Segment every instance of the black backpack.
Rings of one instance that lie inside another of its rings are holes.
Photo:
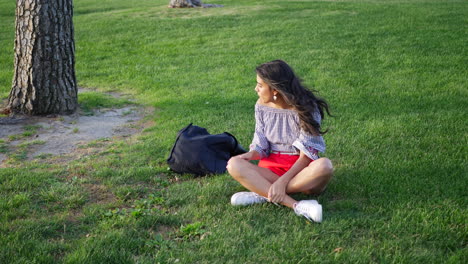
[[[238,142],[234,136],[226,132],[219,134],[212,135],[204,128],[190,124],[179,131],[175,142],[167,162],[172,170],[178,173],[190,173],[200,176],[210,174],[220,174],[226,172],[227,161],[233,156],[241,154],[246,152]]]

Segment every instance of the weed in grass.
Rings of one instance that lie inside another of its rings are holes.
[[[137,199],[145,195],[148,188],[143,186],[137,185],[124,185],[116,188],[115,193],[116,196],[120,199],[124,201],[132,200]]]
[[[138,200],[135,201],[133,207],[139,209],[150,209],[156,206],[162,205],[164,202],[164,198],[154,194],[150,194],[147,198]]]
[[[87,199],[86,200],[86,196],[80,193],[76,194],[73,194],[69,196],[66,196],[64,200],[63,199],[63,203],[67,208],[71,209],[75,209],[79,208],[84,205]]]
[[[18,147],[22,148],[26,148],[33,145],[42,145],[46,143],[45,141],[39,140],[34,140],[32,141],[26,141],[19,144]]]
[[[184,240],[191,240],[196,238],[200,239],[206,231],[204,228],[204,224],[201,222],[194,222],[196,223],[187,224],[180,227],[180,230],[176,236]]]
[[[48,159],[54,156],[52,155],[54,154],[48,153],[42,153],[36,156],[35,157],[35,158],[40,159]]]
[[[122,220],[128,217],[141,218],[141,217],[150,216],[162,214],[166,211],[160,206],[164,203],[164,199],[162,197],[152,194],[150,194],[147,198],[139,199],[134,201],[130,208],[119,208],[111,209],[105,212],[104,212],[103,216],[109,218],[118,218]]]
[[[108,138],[102,138],[90,142],[83,146],[79,146],[82,148],[88,148],[86,147],[92,148],[96,148],[105,146],[107,142],[110,142],[110,139]]]
[[[145,243],[145,246],[149,248],[151,250],[168,250],[172,248],[174,246],[172,242],[171,244],[171,241],[164,239],[163,235],[159,234],[157,234],[155,235]]]
[[[24,130],[26,131],[30,131],[34,133],[38,132],[36,131],[42,128],[42,126],[40,125],[26,125],[25,127],[24,125]]]
[[[27,157],[28,151],[26,149],[22,148],[19,149],[19,150],[13,153],[9,154],[9,160],[10,164],[13,163],[23,161],[27,159]]]
[[[9,141],[14,141],[19,140],[26,137],[30,137],[36,134],[38,129],[42,128],[42,126],[40,125],[27,125],[23,127],[24,131],[21,134],[11,135],[8,136]]]
[[[170,184],[170,180],[167,179],[167,178],[160,175],[158,175],[153,177],[151,182],[156,186],[163,188],[165,188],[169,186]]]
[[[61,199],[61,195],[60,195],[53,189],[44,189],[39,193],[39,197],[45,202],[47,203],[51,203],[59,201]]]
[[[103,214],[103,216],[111,218],[112,217],[122,216],[126,214],[127,210],[128,209],[124,209],[116,208],[115,209],[109,210]]]
[[[18,134],[16,135],[9,135],[8,138],[9,141],[15,141],[20,139],[23,138],[23,135],[18,135]]]
[[[28,193],[18,193],[20,194],[15,194],[8,203],[11,208],[16,208],[21,206],[24,204],[28,203],[30,200],[30,194]]]
[[[74,185],[81,184],[83,179],[84,178],[80,178],[76,176],[73,176],[69,182],[70,185]]]
[[[8,152],[8,146],[4,140],[0,139],[0,153],[4,154]]]
[[[16,149],[14,148],[10,151],[7,147],[6,145],[0,143],[0,152],[1,154],[3,149],[5,150],[3,153],[5,153],[9,152],[8,155],[9,159],[7,160],[8,164],[12,164],[20,162],[25,160],[28,158],[29,148],[30,147],[36,145],[41,145],[45,144],[45,141],[39,140],[34,140],[30,141],[26,141],[21,143],[17,145]],[[4,146],[3,148],[1,147]]]
[[[23,138],[24,137],[29,137],[35,134],[35,131],[26,131],[21,134]]]

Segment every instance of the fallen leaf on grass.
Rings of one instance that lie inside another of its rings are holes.
[[[336,247],[333,251],[333,253],[341,253],[343,250],[343,248],[339,247],[337,249]]]

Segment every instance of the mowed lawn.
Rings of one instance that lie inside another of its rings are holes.
[[[101,151],[65,163],[51,157],[29,161],[19,158],[11,159],[6,168],[0,168],[0,263],[352,263],[468,263],[467,137],[468,55],[468,2],[464,0],[443,1],[429,0],[306,1],[302,0],[211,0],[206,3],[223,4],[223,8],[189,9],[167,9],[168,0],[74,0],[74,18],[76,53],[76,73],[79,86],[97,91],[128,94],[143,106],[155,107],[148,120],[154,123],[140,134],[126,140],[104,139],[88,147],[101,146]],[[299,199],[318,199],[324,210],[323,224],[310,223],[287,209],[268,204],[238,208],[229,204],[231,194],[244,189],[227,174],[195,178],[169,172],[166,160],[178,130],[190,123],[205,127],[212,133],[231,132],[245,148],[249,146],[254,131],[255,65],[274,59],[282,59],[290,63],[307,84],[328,100],[334,116],[325,120],[327,152],[323,154],[334,162],[335,175],[326,192],[318,197],[294,196]],[[0,0],[0,99],[7,99],[13,77],[15,0]],[[0,139],[0,152],[15,156],[5,143],[9,138]]]

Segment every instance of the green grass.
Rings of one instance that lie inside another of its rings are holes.
[[[106,144],[106,151],[63,164],[27,162],[0,171],[0,263],[40,262],[89,263],[221,263],[462,263],[468,260],[467,191],[467,142],[466,103],[468,82],[467,41],[468,3],[464,1],[404,0],[378,1],[281,1],[221,0],[208,2],[222,4],[224,8],[179,10],[166,8],[168,0],[112,1],[75,0],[76,73],[79,86],[99,90],[81,96],[80,103],[93,108],[121,104],[98,92],[113,91],[132,95],[139,104],[155,107],[154,124],[130,143],[117,141]],[[318,197],[324,208],[324,223],[310,224],[289,210],[270,205],[235,208],[229,205],[230,194],[244,189],[226,174],[195,179],[168,171],[165,162],[178,130],[190,123],[206,127],[212,134],[228,131],[236,136],[245,147],[249,145],[254,130],[253,107],[256,99],[254,67],[260,63],[279,58],[286,60],[305,81],[328,100],[336,117],[325,119],[327,155],[334,163],[335,175],[326,193]],[[0,99],[8,96],[13,75],[14,1],[0,0]]]
[[[122,98],[115,98],[110,95],[97,92],[83,92],[78,95],[78,100],[81,110],[87,115],[93,115],[93,109],[106,108],[110,108],[115,107],[117,108],[122,107],[131,103],[129,100]]]
[[[0,153],[7,153],[8,151],[8,147],[5,142],[5,140],[0,139]]]

